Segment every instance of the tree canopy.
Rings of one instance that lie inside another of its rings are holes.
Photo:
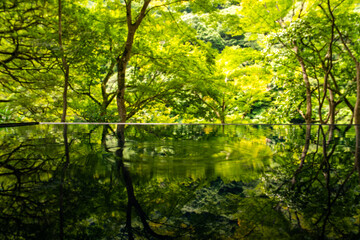
[[[92,0],[56,0],[20,0],[14,1],[5,0],[0,3],[0,122],[42,121],[97,122],[162,122],[199,123],[203,122],[224,123],[360,123],[360,43],[358,37],[360,29],[360,5],[357,1],[325,0],[284,0],[280,1],[216,0],[161,1],[151,0]]]

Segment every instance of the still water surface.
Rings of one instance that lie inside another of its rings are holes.
[[[360,194],[359,173],[355,156],[356,130],[354,126],[252,125],[128,125],[124,126],[108,125],[39,125],[0,129],[0,239],[311,239],[360,239]]]

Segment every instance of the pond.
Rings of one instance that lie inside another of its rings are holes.
[[[230,239],[360,239],[360,190],[357,154],[355,150],[358,146],[356,139],[358,128],[353,126],[288,125],[63,125],[40,124],[34,126],[0,127],[0,239]]]

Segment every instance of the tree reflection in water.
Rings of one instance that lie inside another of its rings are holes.
[[[1,142],[0,163],[0,239],[169,239],[305,239],[359,239],[360,193],[359,179],[360,131],[358,126],[213,126],[209,125],[183,126],[114,126],[102,125],[88,126],[43,126],[0,129]]]
[[[352,161],[354,154],[347,145],[343,145],[344,138],[333,138],[336,130],[339,136],[344,136],[350,128],[341,129],[335,126],[312,126],[317,128],[317,136],[311,136],[310,131],[311,126],[309,124],[306,128],[305,142],[301,156],[299,160],[299,166],[294,170],[286,165],[296,165],[291,158],[280,166],[274,171],[270,171],[267,176],[267,190],[274,198],[279,200],[279,203],[283,210],[288,212],[290,222],[296,222],[300,234],[307,232],[315,239],[337,238],[340,239],[356,239],[360,237],[359,232],[359,184],[354,175],[355,169]],[[287,180],[287,175],[292,176],[292,181]],[[308,141],[312,137],[314,141]],[[355,142],[359,142],[358,136]],[[311,152],[308,148],[312,148]]]
[[[130,174],[128,170],[124,165],[123,158],[123,154],[125,142],[125,125],[118,125],[116,133],[118,141],[118,148],[115,153],[116,155],[116,163],[117,167],[118,175],[123,178],[125,184],[127,195],[127,199],[128,199],[127,203],[126,220],[126,227],[128,234],[129,239],[134,239],[134,236],[132,228],[132,208],[134,208],[138,216],[139,216],[144,229],[151,236],[160,239],[168,239],[172,237],[163,235],[157,233],[152,230],[147,221],[149,219],[139,203],[135,196],[134,189],[132,181]]]
[[[357,171],[359,175],[358,174],[359,178],[359,183],[360,181],[360,127],[359,125],[355,125],[356,138],[355,155],[355,168]]]

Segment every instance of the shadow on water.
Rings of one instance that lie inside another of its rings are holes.
[[[360,223],[360,126],[314,125],[282,126],[230,126],[198,125],[190,126],[66,125],[41,125],[0,129],[0,230],[0,239],[204,239],[360,239],[359,229]]]

